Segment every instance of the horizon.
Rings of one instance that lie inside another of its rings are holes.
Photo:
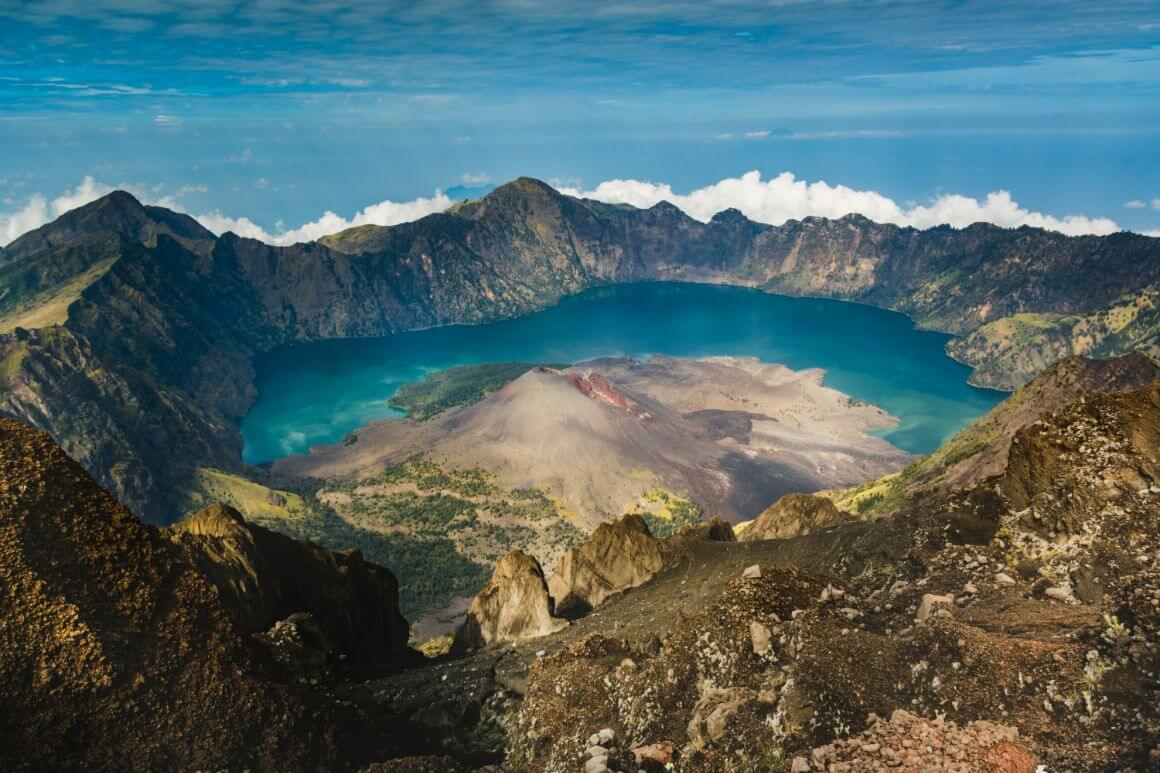
[[[343,224],[403,222],[442,207],[448,189],[485,187],[524,174],[608,201],[638,203],[669,199],[697,218],[710,206],[735,206],[757,221],[858,212],[880,222],[958,225],[973,219],[1005,226],[1040,225],[1067,233],[1160,232],[1160,98],[1160,8],[1139,0],[1101,9],[1080,3],[800,3],[715,2],[556,4],[447,0],[414,6],[332,2],[321,6],[282,0],[254,5],[218,0],[178,9],[130,0],[54,0],[50,3],[19,2],[0,8],[0,208],[0,244],[116,187],[128,188],[144,201],[177,207],[217,226],[281,242]]]

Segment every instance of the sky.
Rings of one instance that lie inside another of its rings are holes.
[[[336,0],[188,0],[180,4],[140,0],[0,0],[0,243],[115,187],[192,214],[215,231],[231,230],[281,243],[316,237],[351,224],[399,222],[447,207],[454,186],[486,187],[527,174],[569,192],[645,206],[666,198],[702,220],[730,205],[763,222],[851,212],[915,227],[986,220],[1008,226],[1037,225],[1072,233],[1105,233],[1120,229],[1160,234],[1160,2],[969,2],[670,0],[340,2]]]

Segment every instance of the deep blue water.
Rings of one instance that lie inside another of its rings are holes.
[[[399,414],[386,403],[400,385],[453,365],[492,361],[571,362],[620,354],[642,357],[655,353],[684,357],[719,355],[753,356],[797,369],[816,367],[826,369],[826,383],[858,399],[879,405],[902,420],[897,428],[880,434],[895,445],[913,453],[928,453],[1002,399],[1003,393],[967,385],[970,369],[945,355],[946,334],[918,330],[906,315],[853,303],[821,299],[783,297],[745,288],[693,284],[645,283],[594,289],[563,300],[555,307],[524,317],[476,326],[450,326],[371,339],[333,340],[290,347],[262,356],[256,365],[260,399],[243,421],[244,458],[252,464],[307,450],[312,444],[333,443],[370,420]]]

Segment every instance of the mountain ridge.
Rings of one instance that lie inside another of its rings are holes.
[[[526,177],[445,212],[389,228],[370,227],[284,248],[229,234],[209,240],[183,216],[131,205],[124,193],[109,200],[136,213],[127,221],[67,215],[23,238],[22,245],[61,244],[112,226],[130,230],[119,258],[69,304],[64,323],[0,335],[0,410],[49,430],[102,481],[146,518],[163,519],[180,510],[196,467],[243,471],[237,425],[255,398],[252,361],[256,353],[303,340],[378,335],[444,324],[484,322],[532,312],[591,286],[639,280],[720,282],[753,286],[769,292],[848,299],[905,312],[922,326],[964,335],[986,321],[1021,312],[1090,313],[1160,279],[1160,240],[1141,236],[1073,237],[1031,229],[902,229],[859,219],[792,221],[782,226],[761,226],[733,213],[702,224],[669,205],[644,210],[567,197],[543,183]],[[4,251],[17,266],[46,252]],[[1151,307],[1138,324],[1160,328],[1160,312]],[[100,214],[100,200],[81,210]]]

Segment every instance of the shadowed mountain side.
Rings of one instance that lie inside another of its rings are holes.
[[[367,727],[366,720],[330,690],[350,676],[380,675],[422,659],[406,646],[407,622],[399,615],[397,585],[390,571],[362,560],[356,552],[336,553],[247,524],[233,509],[216,505],[167,530],[143,524],[99,486],[44,433],[10,419],[0,417],[0,706],[0,765],[7,769],[231,769],[239,766],[259,770],[350,769],[406,752],[410,739],[393,726]]]
[[[387,666],[407,653],[408,627],[399,610],[398,582],[390,570],[365,561],[357,550],[338,553],[245,522],[235,509],[217,504],[166,530],[190,561],[215,585],[224,604],[245,633],[262,633],[281,620],[300,613],[310,614],[333,648],[342,653],[343,667],[364,672]]]
[[[0,760],[5,768],[223,768],[241,764],[270,768],[324,765],[333,755],[325,743],[329,720],[261,672],[255,656],[209,583],[160,531],[144,525],[107,494],[45,434],[6,418],[0,424],[0,695],[5,709],[0,714]]]

